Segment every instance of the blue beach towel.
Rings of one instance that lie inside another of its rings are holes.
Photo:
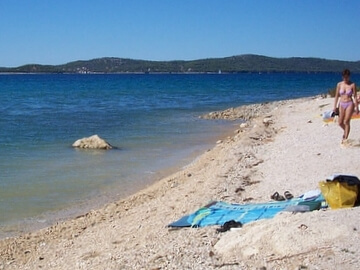
[[[291,200],[276,202],[272,202],[256,204],[231,204],[219,201],[215,201],[201,208],[195,212],[180,219],[168,225],[170,227],[203,227],[213,225],[222,225],[226,222],[232,220],[245,224],[253,221],[272,218],[280,212],[285,210],[287,207],[302,204],[306,201],[300,198],[296,198]],[[312,200],[321,202],[323,199],[322,195],[319,197]]]

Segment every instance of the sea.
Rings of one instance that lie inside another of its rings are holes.
[[[207,149],[211,148],[220,137],[233,130],[238,123],[221,120],[200,120],[200,115],[241,105],[312,96],[325,93],[342,79],[339,74],[327,73],[312,74],[302,73],[243,73],[237,74],[0,74],[0,239],[49,225],[57,221],[74,216],[112,201],[121,199],[153,183],[162,177],[183,167]],[[70,147],[75,140],[97,134],[117,148],[113,150],[80,150]],[[360,74],[352,78],[360,82]]]

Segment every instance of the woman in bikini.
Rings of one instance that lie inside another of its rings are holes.
[[[347,140],[349,135],[350,129],[350,121],[354,111],[359,114],[357,96],[355,83],[350,81],[350,71],[346,68],[342,73],[343,81],[339,82],[337,85],[335,98],[334,111],[336,111],[338,102],[339,100],[339,117],[338,121],[339,125],[344,131],[342,142],[343,144]]]

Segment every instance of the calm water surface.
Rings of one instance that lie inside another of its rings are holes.
[[[43,223],[47,224],[57,217],[76,212],[82,206],[95,206],[107,200],[126,196],[160,177],[159,172],[169,167],[185,165],[193,153],[199,153],[208,147],[226,130],[232,127],[233,123],[202,120],[197,117],[204,113],[239,105],[308,96],[326,92],[330,88],[340,79],[338,74],[287,74],[157,75],[122,75],[0,75],[0,237],[25,229],[28,224]],[[76,139],[97,134],[121,149],[112,151],[80,151],[69,147]]]

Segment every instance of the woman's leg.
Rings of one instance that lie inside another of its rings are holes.
[[[343,139],[345,139],[345,126],[344,122],[345,116],[345,110],[341,104],[340,103],[339,110],[339,114],[338,123],[339,125],[344,131]]]
[[[349,135],[350,131],[350,121],[353,114],[354,108],[354,104],[350,104],[344,111],[345,111],[344,121],[343,119],[344,129],[344,139],[347,139]]]

